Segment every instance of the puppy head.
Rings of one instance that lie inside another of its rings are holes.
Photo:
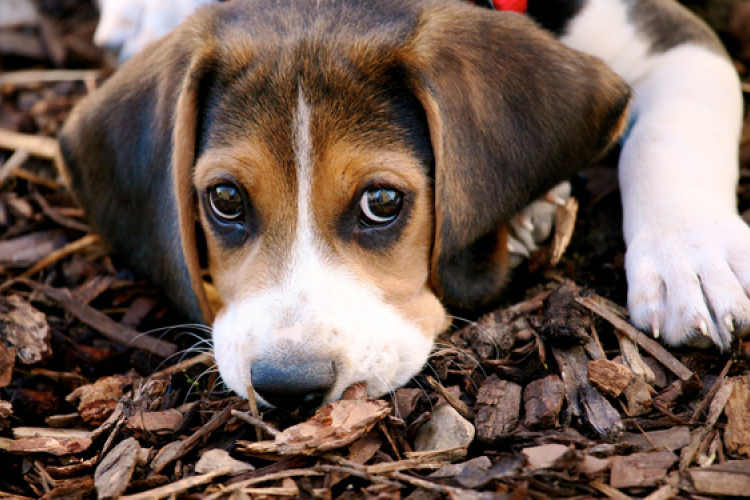
[[[352,383],[366,382],[370,393],[377,396],[407,382],[425,364],[434,336],[449,325],[444,305],[468,309],[485,306],[497,298],[505,272],[504,224],[515,211],[601,154],[619,133],[628,97],[627,87],[600,63],[562,47],[521,16],[493,13],[463,4],[380,2],[358,4],[280,2],[273,4],[236,1],[206,9],[152,50],[129,63],[96,95],[81,106],[63,132],[61,143],[73,189],[110,241],[154,248],[146,260],[157,261],[179,280],[151,274],[170,291],[194,290],[178,304],[194,317],[210,321],[212,314],[203,290],[195,227],[205,238],[211,277],[224,305],[216,314],[213,333],[217,363],[226,385],[244,396],[251,384],[266,401],[280,405],[316,404],[336,398]],[[106,163],[106,168],[133,168],[147,179],[111,186],[119,199],[103,211],[94,198],[100,190],[86,186],[104,177],[92,162]],[[157,218],[117,213],[117,205],[137,200],[161,211]],[[134,126],[129,132],[101,132],[113,113]],[[113,220],[125,217],[126,237],[113,235]],[[91,153],[91,135],[108,144]],[[177,259],[162,259],[157,251],[176,251]],[[150,201],[144,193],[157,193],[164,205]],[[135,101],[149,100],[134,117]]]

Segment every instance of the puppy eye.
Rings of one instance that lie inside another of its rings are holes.
[[[240,220],[244,214],[244,203],[242,194],[239,188],[231,184],[219,184],[212,186],[209,190],[209,197],[210,207],[216,217],[220,220],[226,222],[234,222]]]
[[[360,219],[366,226],[380,226],[385,225],[395,220],[400,212],[403,204],[402,197],[402,193],[393,189],[385,188],[373,188],[364,192],[360,201],[361,214]]]

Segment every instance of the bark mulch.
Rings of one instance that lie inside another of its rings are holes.
[[[623,243],[616,223],[619,207],[615,170],[603,164],[574,180],[580,207],[572,244],[557,266],[549,261],[560,248],[543,247],[517,272],[503,307],[473,322],[461,323],[441,337],[426,369],[408,386],[378,400],[368,399],[362,386],[349,387],[343,399],[319,409],[312,417],[275,410],[261,413],[256,406],[221,389],[204,327],[183,324],[160,293],[119,264],[89,229],[85,217],[62,186],[51,162],[56,147],[53,138],[72,106],[106,77],[106,59],[91,42],[97,14],[89,0],[40,0],[36,10],[11,22],[0,14],[0,244],[0,497],[61,499],[96,498],[410,498],[647,498],[652,499],[748,496],[750,486],[750,342],[736,342],[731,353],[685,349],[672,352],[628,323],[624,302]],[[701,3],[702,11],[718,24],[742,77],[748,79],[750,5],[747,1]],[[750,209],[750,118],[741,147],[740,209]],[[715,3],[731,9],[731,16],[716,15]]]

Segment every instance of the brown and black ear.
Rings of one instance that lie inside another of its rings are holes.
[[[111,248],[124,257],[133,269],[163,287],[169,298],[193,321],[210,322],[214,318],[202,284],[196,238],[196,207],[193,190],[192,175],[200,129],[201,86],[210,78],[214,43],[212,35],[187,24],[123,65],[116,74],[75,108],[60,134],[61,168],[72,192],[85,209],[94,226]]]
[[[498,300],[506,273],[507,247],[505,225],[515,213],[550,188],[596,160],[617,140],[625,125],[630,92],[626,84],[599,60],[579,53],[562,45],[522,15],[494,12],[459,3],[426,7],[404,60],[408,80],[426,112],[435,158],[435,186],[436,234],[432,262],[432,284],[445,304],[460,310],[479,310]]]

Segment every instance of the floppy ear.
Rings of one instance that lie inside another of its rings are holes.
[[[510,13],[497,13],[457,3],[447,6],[427,8],[422,14],[419,27],[405,58],[407,79],[426,112],[435,159],[435,240],[432,261],[432,283],[445,305],[471,311],[486,307],[498,299],[506,273],[507,246],[505,224],[518,211],[547,190],[600,157],[619,136],[625,124],[630,92],[626,84],[599,60],[574,51],[562,45],[523,16]]]
[[[200,85],[211,70],[213,38],[189,24],[178,29],[122,66],[114,76],[75,108],[60,134],[61,168],[72,192],[87,212],[94,226],[111,248],[127,260],[132,268],[161,286],[181,311],[194,321],[210,322],[213,318],[201,277],[196,238],[196,219],[192,176],[197,144]]]

